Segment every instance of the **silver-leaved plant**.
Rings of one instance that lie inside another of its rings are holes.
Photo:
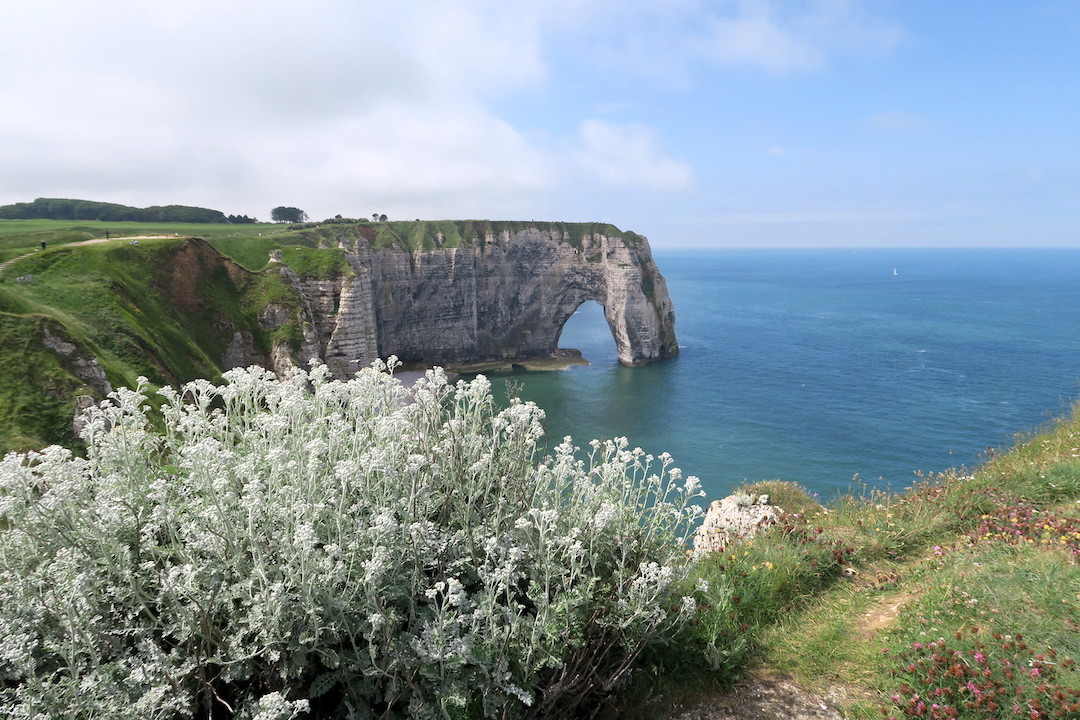
[[[685,620],[695,603],[673,596],[673,583],[686,575],[685,544],[699,514],[697,480],[683,479],[666,454],[657,460],[621,440],[594,442],[584,455],[567,439],[541,458],[543,412],[525,401],[498,410],[484,376],[452,385],[438,368],[408,389],[392,377],[393,361],[361,371],[349,382],[332,381],[322,365],[281,379],[259,368],[228,371],[221,386],[202,381],[160,391],[165,404],[152,412],[145,385],[117,392],[87,417],[85,459],[57,446],[0,461],[0,715],[13,718],[90,717],[287,719],[294,718],[487,718],[556,715],[623,682],[644,645]]]

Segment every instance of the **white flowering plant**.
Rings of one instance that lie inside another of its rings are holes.
[[[685,620],[695,604],[675,589],[688,586],[685,547],[699,514],[697,480],[683,479],[666,454],[655,459],[621,440],[594,442],[584,454],[567,439],[543,456],[542,410],[517,400],[499,410],[484,376],[452,385],[438,368],[407,389],[392,376],[393,361],[364,370],[347,382],[332,381],[321,365],[280,380],[261,368],[230,370],[220,386],[202,380],[164,391],[159,417],[150,412],[146,385],[118,391],[86,417],[86,458],[57,446],[0,460],[0,714],[12,718],[89,717],[290,719],[295,718],[495,718],[557,716],[610,691],[626,679],[642,649]]]

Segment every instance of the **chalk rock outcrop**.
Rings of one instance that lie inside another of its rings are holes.
[[[350,271],[346,276],[317,279],[301,278],[285,266],[279,269],[303,299],[304,341],[294,351],[296,362],[304,364],[313,357],[324,361],[336,376],[347,377],[376,358],[394,355],[406,362],[451,365],[555,356],[563,325],[581,304],[592,299],[602,306],[616,344],[620,363],[635,366],[678,355],[673,306],[645,238],[607,226],[608,231],[583,232],[582,227],[548,223],[525,226],[465,222],[454,224],[460,235],[454,247],[408,249],[396,244],[373,247],[374,229],[360,226],[360,238],[344,249]]]
[[[712,502],[694,536],[694,555],[698,557],[716,551],[720,551],[733,542],[752,537],[763,527],[773,522],[779,515],[778,509],[769,504],[769,495],[755,496],[739,493]]]
[[[102,395],[112,392],[112,387],[107,378],[104,370],[99,363],[96,357],[85,352],[77,352],[78,348],[74,345],[54,335],[46,328],[43,332],[42,344],[68,360],[72,373],[96,392]]]

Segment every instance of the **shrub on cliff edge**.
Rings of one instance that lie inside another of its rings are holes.
[[[693,613],[693,599],[672,597],[672,583],[685,574],[682,548],[698,514],[696,478],[684,482],[668,457],[653,459],[619,441],[593,444],[586,458],[566,440],[549,457],[537,458],[542,412],[529,402],[496,410],[484,377],[452,386],[435,370],[408,391],[381,367],[363,371],[347,383],[329,381],[322,366],[280,381],[258,369],[229,371],[222,387],[199,381],[165,392],[163,431],[148,423],[143,388],[120,391],[94,412],[84,432],[89,454],[84,460],[55,445],[39,453],[10,454],[0,462],[0,713],[11,717],[278,718],[325,717],[511,717],[562,713],[621,682],[644,645]]]

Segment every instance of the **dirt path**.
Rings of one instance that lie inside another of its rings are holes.
[[[808,692],[789,678],[766,671],[753,671],[728,692],[700,699],[681,707],[674,708],[674,713],[666,716],[663,720],[843,720],[844,716],[832,699]]]
[[[702,695],[674,705],[671,710],[662,716],[662,720],[843,720],[845,716],[841,709],[855,701],[874,704],[875,697],[868,688],[847,686],[837,683],[815,692],[804,687],[793,678],[765,667],[752,670],[729,691]],[[919,598],[918,590],[910,589],[886,592],[874,598],[855,620],[849,636],[857,642],[870,642],[884,629],[894,624],[905,607]],[[864,589],[871,587],[868,580],[858,585]],[[914,561],[915,566],[927,560],[923,557]]]
[[[56,246],[65,248],[69,247],[89,245],[121,240],[129,242],[135,240],[162,239],[176,237],[172,235],[146,235],[144,236],[135,236],[113,237],[107,238],[101,237],[82,241],[78,241]],[[40,251],[35,251],[9,259],[0,264],[0,271],[17,261],[31,256]]]

